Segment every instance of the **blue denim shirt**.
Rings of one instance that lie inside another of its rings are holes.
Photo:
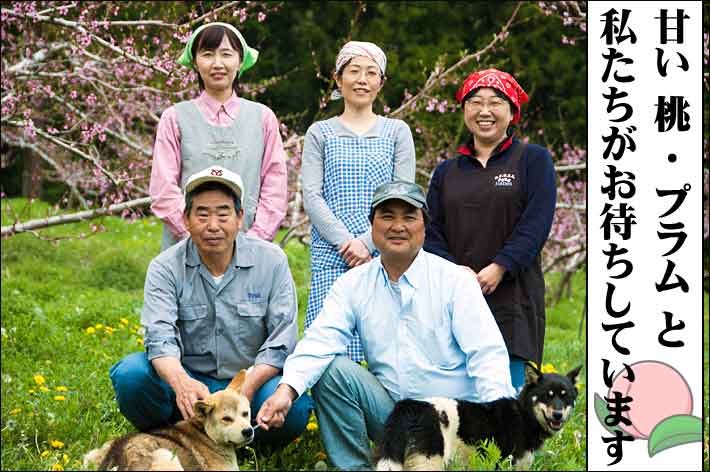
[[[292,386],[299,395],[314,385],[336,355],[343,354],[355,331],[360,334],[368,367],[394,399],[442,396],[480,402],[515,396],[510,377],[508,354],[502,336],[478,285],[470,272],[438,256],[420,250],[412,264],[397,283],[390,282],[378,256],[369,263],[349,270],[336,281],[325,300],[323,309],[286,361],[281,382]]]
[[[149,360],[167,356],[180,358],[183,365],[190,370],[222,379],[232,377],[241,369],[257,364],[267,364],[281,369],[288,354],[292,352],[298,336],[296,294],[286,255],[278,246],[238,232],[234,256],[220,283],[216,283],[201,259],[191,238],[181,241],[151,260],[145,282],[142,322],[145,329],[145,347]]]

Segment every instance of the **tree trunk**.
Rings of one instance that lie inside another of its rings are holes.
[[[42,184],[41,171],[41,160],[35,153],[27,152],[23,152],[22,194],[22,196],[28,198],[37,198],[41,197]]]

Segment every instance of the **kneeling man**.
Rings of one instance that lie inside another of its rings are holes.
[[[293,351],[297,338],[297,304],[294,284],[284,252],[277,245],[240,233],[243,215],[241,201],[243,186],[240,176],[219,166],[212,166],[188,178],[185,185],[186,203],[184,218],[190,237],[166,250],[152,260],[146,275],[142,321],[145,331],[145,352],[128,355],[111,368],[110,375],[120,410],[135,427],[142,431],[192,417],[194,402],[212,392],[224,389],[239,370],[254,366],[242,388],[255,413],[277,387],[286,357]],[[283,431],[256,431],[255,440],[279,446],[291,441],[305,429],[312,404],[310,397],[302,395],[286,418]]]
[[[381,255],[371,262],[349,270],[337,280],[328,294],[321,312],[285,363],[284,374],[276,391],[262,406],[256,420],[265,429],[281,426],[290,410],[308,389],[312,387],[322,440],[333,465],[343,470],[370,469],[369,438],[379,442],[387,417],[398,399],[440,396],[483,402],[516,395],[510,379],[508,354],[502,336],[478,285],[465,268],[422,250],[427,213],[424,193],[417,184],[395,181],[376,188],[371,208],[372,238]],[[364,369],[350,360],[344,353],[355,332],[360,334],[368,366]]]

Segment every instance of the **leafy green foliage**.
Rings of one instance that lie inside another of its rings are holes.
[[[158,253],[162,226],[152,217],[131,223],[112,217],[100,221],[108,230],[82,240],[62,240],[55,246],[26,233],[2,241],[2,457],[3,469],[47,470],[58,465],[68,469],[80,469],[83,454],[109,440],[133,429],[118,411],[108,375],[109,367],[123,356],[142,349],[142,334],[139,328],[144,272],[151,258]],[[584,291],[584,273],[579,273],[573,281],[572,298],[563,298],[556,306],[548,308],[548,326],[545,359],[561,372],[566,372],[585,359],[584,338],[577,337]],[[241,470],[275,470],[314,469],[316,462],[327,460],[314,417],[308,429],[297,441],[280,451],[268,451],[257,448],[240,450],[238,456]],[[580,398],[570,423],[539,452],[533,466],[533,470],[580,470],[585,468],[586,432],[585,387],[582,383]],[[309,250],[293,240],[286,249],[299,296],[299,325],[302,332],[309,281]],[[461,459],[452,466],[456,469],[495,470],[495,444],[483,446],[484,453]],[[28,217],[36,218],[46,212],[47,206],[37,202],[26,208],[22,200],[7,200],[3,201],[3,225],[7,224],[5,205],[12,204],[19,213],[25,208]],[[44,235],[58,237],[64,234],[78,234],[88,228],[88,222],[46,229]],[[502,470],[510,470],[510,462],[502,459]]]

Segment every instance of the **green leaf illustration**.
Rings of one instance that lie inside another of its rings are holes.
[[[657,453],[669,448],[680,445],[698,441],[702,441],[702,422],[701,418],[690,415],[674,415],[663,420],[654,427],[649,436],[648,441],[648,451],[649,457],[653,457]]]
[[[603,399],[599,394],[595,393],[594,396],[594,409],[597,417],[602,426],[609,432],[613,434],[618,430],[621,431],[619,427],[611,427],[606,424],[605,419],[609,414],[606,403]]]

